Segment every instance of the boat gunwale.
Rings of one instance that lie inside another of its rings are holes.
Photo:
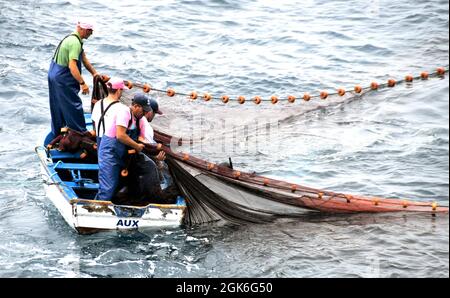
[[[115,204],[110,201],[92,200],[77,198],[69,200],[69,203],[73,205],[79,204],[82,205],[112,205],[116,207],[130,208],[141,209],[155,208],[162,209],[185,209],[186,207],[185,205],[171,204],[160,204],[150,203],[144,206],[122,205]]]
[[[49,181],[44,181],[45,184],[50,185],[55,185],[62,194],[66,200],[66,202],[73,206],[78,204],[83,205],[110,205],[121,208],[146,209],[152,208],[163,209],[179,209],[184,210],[187,208],[186,204],[182,205],[176,204],[162,204],[150,203],[144,206],[122,205],[115,204],[110,201],[92,200],[80,198],[77,195],[74,191],[73,188],[65,184],[63,180],[59,176],[58,172],[53,168],[53,165],[56,165],[52,158],[48,156],[48,152],[45,147],[41,146],[36,146],[35,149],[41,163],[47,172],[48,178],[52,180],[50,184]],[[37,150],[43,150],[46,156],[45,160]],[[74,195],[70,198],[69,194]]]

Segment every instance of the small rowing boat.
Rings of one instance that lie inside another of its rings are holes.
[[[98,179],[98,163],[88,163],[82,156],[82,152],[63,152],[56,149],[48,149],[43,146],[37,146],[35,150],[39,158],[41,169],[44,179],[44,186],[46,195],[58,210],[66,222],[80,234],[92,233],[104,230],[139,230],[151,228],[176,227],[182,224],[185,213],[186,205],[184,198],[179,196],[174,204],[148,204],[144,206],[118,205],[110,201],[94,200],[99,188]],[[86,114],[86,119],[90,124],[90,115]]]

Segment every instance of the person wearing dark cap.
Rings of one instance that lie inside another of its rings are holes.
[[[154,118],[156,114],[163,115],[163,112],[160,110],[158,102],[154,99],[150,97],[149,98],[150,105],[152,109],[152,113],[149,113],[145,115],[149,123],[150,122],[154,119]]]
[[[175,184],[173,183],[173,179],[170,173],[167,163],[164,162],[166,157],[165,152],[161,151],[157,156],[152,157],[159,171],[158,172],[162,188],[159,198],[162,199],[162,202],[168,202],[172,201],[176,198],[179,193],[179,191]],[[158,103],[155,99],[149,97],[150,105],[152,107],[152,111],[147,112],[145,116],[148,122],[147,122],[145,131],[146,141],[152,144],[156,144],[156,141],[154,139],[154,131],[150,124],[150,123],[154,118],[156,114],[163,115]]]
[[[148,122],[146,126],[146,139],[149,143],[153,144],[157,143],[154,140],[154,133],[153,129],[150,124],[150,123],[154,118],[156,114],[162,115],[163,113],[159,108],[159,106],[158,102],[154,99],[149,97],[150,103],[151,108],[152,106],[152,110],[145,114],[145,116]]]
[[[51,120],[51,131],[44,142],[44,146],[60,134],[61,128],[66,127],[81,132],[87,132],[84,116],[82,101],[78,94],[81,88],[83,94],[89,94],[89,88],[82,75],[82,65],[95,77],[98,73],[88,60],[83,49],[83,39],[87,39],[93,34],[93,22],[88,20],[81,20],[77,23],[75,32],[65,37],[59,44],[53,56],[48,73],[49,101]]]
[[[114,202],[121,204],[128,203],[141,205],[156,201],[157,200],[163,200],[160,202],[167,202],[168,194],[162,192],[161,186],[161,182],[158,169],[156,163],[161,162],[165,157],[164,151],[162,151],[156,156],[148,156],[142,153],[135,155],[132,163],[130,163],[128,176],[124,179],[120,189],[115,197]],[[157,107],[148,96],[142,93],[138,93],[134,95],[132,102],[132,107],[136,105],[142,106],[143,108],[144,116],[153,113],[153,107],[157,113],[161,113]],[[145,133],[147,132],[147,128],[149,127],[146,117],[142,117],[143,121],[141,120],[145,126]]]
[[[155,144],[157,143],[154,139],[154,131],[150,123],[154,118],[156,114],[162,115],[164,113],[159,109],[159,105],[158,102],[154,99],[150,97],[149,96],[149,101],[151,108],[152,106],[152,111],[145,113],[145,116],[148,122],[147,122],[145,130],[145,134],[146,142],[147,142],[151,144]],[[162,151],[156,156],[152,158],[154,158],[157,165],[158,169],[162,170],[168,166],[163,163],[165,159],[165,153],[166,152]],[[161,172],[164,177],[164,174],[161,170]]]
[[[135,149],[137,153],[141,152],[145,146],[137,141],[145,142],[145,129],[147,120],[143,115],[151,110],[151,106],[146,98],[138,97],[134,97],[130,108],[124,105],[119,105],[120,109],[115,112],[116,114],[111,122],[105,124],[105,128],[100,145],[98,149],[99,177],[99,191],[96,198],[99,200],[110,201],[117,192],[119,186],[120,172],[125,165],[125,160],[127,147]]]

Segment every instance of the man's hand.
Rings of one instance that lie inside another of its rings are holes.
[[[82,90],[82,94],[87,95],[85,94],[89,94],[89,86],[85,83],[81,85]]]
[[[137,152],[141,152],[145,147],[145,145],[140,143],[137,143],[137,147],[135,148]]]
[[[166,157],[166,153],[163,151],[161,151],[156,157],[156,159],[160,161],[164,161]]]

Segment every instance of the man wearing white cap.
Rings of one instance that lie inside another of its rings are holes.
[[[66,126],[72,129],[82,132],[86,132],[86,126],[85,122],[82,102],[78,94],[81,88],[83,94],[89,94],[89,88],[81,74],[81,63],[94,76],[98,75],[96,71],[87,58],[83,48],[83,39],[89,38],[93,32],[93,22],[84,20],[77,23],[76,31],[63,39],[58,46],[52,59],[48,73],[49,98],[51,117],[51,133],[46,137],[45,145],[58,135],[59,135],[61,128]]]

